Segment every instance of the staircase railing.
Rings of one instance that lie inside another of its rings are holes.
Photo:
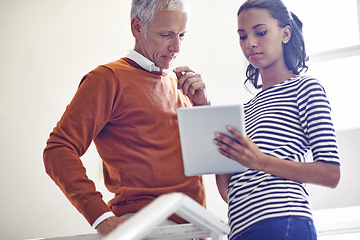
[[[228,225],[219,219],[191,198],[181,193],[169,193],[159,197],[131,217],[104,238],[102,240],[119,240],[164,239],[179,240],[209,237],[214,240],[220,240],[229,233],[230,229]],[[158,226],[174,213],[190,223],[186,224],[180,224],[168,226]]]

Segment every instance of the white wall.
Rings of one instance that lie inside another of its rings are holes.
[[[83,75],[98,65],[120,58],[133,46],[133,40],[129,28],[130,0],[64,0],[60,1],[50,0],[0,0],[0,71],[1,75],[0,86],[0,165],[1,212],[0,223],[0,239],[22,239],[63,236],[94,232],[85,220],[68,201],[45,173],[42,160],[42,152],[49,134],[71,99]],[[230,0],[226,1],[202,1],[190,0],[192,8],[191,28],[183,46],[182,54],[177,61],[177,65],[188,65],[201,73],[208,87],[208,93],[214,105],[243,102],[250,96],[242,87],[244,68],[236,31],[236,13],[241,1]],[[206,176],[209,210],[225,220],[226,206],[219,197],[212,176]],[[99,170],[100,160],[92,146],[82,159],[89,168],[89,175],[104,193],[105,199],[110,198],[101,184]],[[350,204],[360,204],[358,200]],[[342,195],[337,197],[346,198]]]

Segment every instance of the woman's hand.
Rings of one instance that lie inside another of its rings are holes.
[[[218,132],[215,133],[215,137],[214,142],[219,148],[219,152],[223,155],[238,162],[242,165],[248,168],[261,171],[266,162],[267,155],[261,152],[257,145],[251,141],[248,137],[244,136],[237,130],[231,126],[227,126],[227,131],[231,134],[233,138],[230,137]]]

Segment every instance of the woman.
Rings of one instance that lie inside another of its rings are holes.
[[[330,106],[323,88],[319,81],[311,77],[301,74],[307,67],[304,62],[307,60],[302,33],[302,23],[295,15],[290,13],[281,0],[248,0],[238,10],[238,31],[241,49],[250,63],[247,69],[247,82],[262,90],[244,106],[247,136],[242,136],[239,131],[230,126],[226,127],[235,140],[217,132],[213,141],[219,148],[219,152],[225,156],[232,159],[249,168],[246,172],[241,173],[217,175],[217,183],[220,194],[229,205],[229,222],[231,229],[229,240],[246,239],[266,240],[299,239],[317,239],[309,204],[308,194],[303,185],[307,183],[316,184],[335,189],[340,179],[340,167],[335,134],[330,115]],[[312,153],[314,159],[309,161]]]

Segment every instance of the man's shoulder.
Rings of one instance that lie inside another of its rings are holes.
[[[134,70],[138,68],[136,63],[130,59],[125,57],[119,59],[118,60],[112,61],[102,65],[100,66],[108,68],[115,72],[115,71],[124,70]]]

